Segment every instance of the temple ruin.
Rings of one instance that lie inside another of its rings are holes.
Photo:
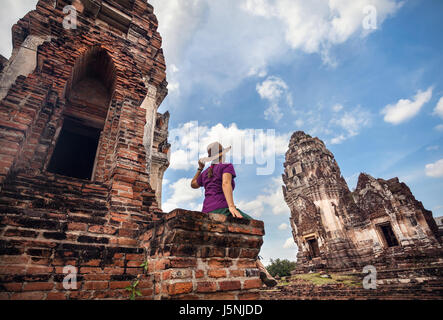
[[[39,0],[35,8],[12,27],[13,51],[10,59],[0,58],[0,299],[127,299],[131,296],[126,287],[135,285],[141,299],[258,299],[261,283],[255,263],[263,241],[264,226],[262,221],[241,221],[217,215],[209,217],[201,213],[181,210],[165,213],[160,208],[163,175],[169,164],[168,122],[170,113],[160,114],[157,110],[167,94],[166,66],[154,8],[145,0]],[[67,275],[66,267],[74,268],[77,280],[75,287],[65,288],[63,281]]]
[[[285,161],[283,179],[285,186],[283,187],[284,197],[291,211],[290,223],[292,227],[294,240],[298,247],[297,272],[306,272],[320,270],[361,270],[366,264],[388,268],[396,268],[414,265],[418,260],[429,265],[442,262],[443,254],[439,232],[431,212],[425,209],[421,202],[417,201],[407,186],[396,178],[388,180],[376,179],[367,174],[361,173],[355,191],[351,192],[341,174],[340,169],[332,154],[320,139],[311,137],[303,132],[295,132],[291,138]]]

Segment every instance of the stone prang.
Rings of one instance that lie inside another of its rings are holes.
[[[290,219],[294,240],[298,247],[298,272],[314,270],[347,270],[359,268],[369,264],[396,267],[407,264],[412,261],[411,257],[434,257],[436,262],[442,257],[441,240],[438,234],[438,229],[431,212],[425,209],[421,202],[417,201],[407,186],[396,178],[388,180],[376,179],[367,174],[361,174],[355,191],[351,192],[341,174],[340,169],[332,154],[320,139],[311,137],[303,132],[297,132],[292,135],[286,157],[283,179],[285,185],[283,189],[284,197],[291,211]]]

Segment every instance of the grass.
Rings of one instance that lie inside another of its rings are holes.
[[[313,283],[313,284],[318,286],[322,285],[331,284],[343,284],[350,287],[357,287],[361,286],[361,282],[358,278],[350,276],[330,273],[331,278],[324,278],[320,277],[320,273],[309,273],[307,274],[302,274],[294,276],[294,279],[298,279]]]

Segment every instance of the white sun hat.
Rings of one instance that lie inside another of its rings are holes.
[[[208,145],[207,149],[208,153],[208,157],[202,158],[199,161],[203,163],[211,162],[215,160],[219,159],[220,156],[225,154],[226,153],[231,150],[231,146],[224,148],[223,147],[219,142],[215,142]]]

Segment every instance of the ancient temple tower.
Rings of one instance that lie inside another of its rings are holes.
[[[2,163],[0,175],[1,184],[10,173],[27,172],[37,176],[51,173],[117,186],[122,182],[118,176],[131,169],[132,181],[147,179],[151,168],[151,160],[157,153],[155,136],[158,119],[157,109],[167,93],[164,58],[160,47],[161,41],[152,7],[144,1],[127,0],[115,1],[99,1],[85,0],[67,1],[43,0],[38,2],[36,10],[28,14],[13,27],[13,52],[0,77],[2,85],[0,92],[2,103],[2,146],[8,146],[0,151]],[[156,169],[155,174],[162,173],[168,167],[165,162],[161,169]],[[153,178],[156,182],[155,187],[161,189],[161,179]],[[127,185],[124,191],[133,194],[134,188]],[[143,141],[138,141],[139,131],[143,132]],[[167,144],[167,127],[162,142]],[[145,156],[148,161],[141,161]]]
[[[366,174],[361,174],[355,193],[350,191],[331,152],[327,149],[323,142],[302,132],[297,132],[292,135],[287,153],[283,178],[285,185],[283,189],[285,199],[291,211],[290,221],[293,231],[294,240],[299,247],[298,258],[299,270],[326,269],[349,269],[375,262],[378,257],[406,248],[439,248],[438,233],[431,212],[426,210],[413,196],[408,187],[395,179],[387,181],[373,178]]]
[[[313,263],[319,267],[329,263],[335,266],[344,266],[351,267],[355,265],[353,258],[356,254],[353,245],[347,237],[345,227],[343,214],[339,212],[340,200],[349,193],[346,183],[332,154],[318,138],[313,138],[301,132],[296,132],[291,138],[288,152],[286,153],[285,172],[282,179],[287,187],[283,188],[285,200],[291,210],[291,222],[294,238],[299,248],[298,261],[308,264]]]

